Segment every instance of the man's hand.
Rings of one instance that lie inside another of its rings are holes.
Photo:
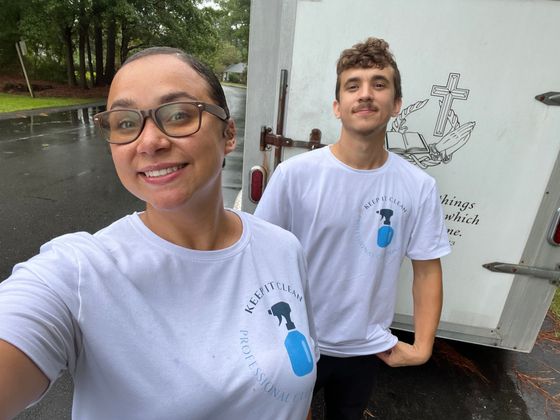
[[[415,336],[413,345],[398,341],[394,347],[376,355],[388,365],[392,367],[420,365],[424,363],[431,357],[433,345],[442,307],[442,272],[439,258],[432,260],[412,260],[413,270],[413,291],[414,313]]]
[[[411,345],[402,341],[398,341],[394,347],[381,353],[378,353],[377,356],[390,367],[414,366],[424,364],[430,357],[432,352],[432,348],[421,348],[416,345]]]

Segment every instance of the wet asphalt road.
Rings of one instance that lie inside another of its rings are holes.
[[[4,119],[0,113],[0,239],[0,279],[7,278],[14,264],[36,254],[41,244],[58,235],[79,230],[94,232],[126,214],[143,208],[142,203],[125,191],[116,177],[107,145],[96,136],[91,117],[99,109],[89,108],[70,111]],[[433,358],[422,367],[392,369],[382,366],[379,373],[377,390],[373,394],[363,419],[486,419],[523,420],[560,419],[560,343],[551,336],[552,320],[547,319],[534,350],[529,355],[437,339]],[[228,157],[223,176],[223,192],[226,207],[231,207],[241,186],[245,99],[245,90],[225,87],[232,114],[238,125],[238,148]],[[68,374],[59,379],[41,402],[20,415],[16,419],[70,419],[72,383]],[[313,419],[323,419],[322,399],[320,394],[313,403]],[[404,340],[411,341],[410,333],[398,332]]]

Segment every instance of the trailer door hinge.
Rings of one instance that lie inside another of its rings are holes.
[[[560,286],[560,264],[556,265],[556,269],[548,269],[536,267],[498,262],[493,262],[491,263],[483,264],[483,267],[493,272],[499,272],[503,273],[525,275],[549,280],[550,283],[555,286]]]

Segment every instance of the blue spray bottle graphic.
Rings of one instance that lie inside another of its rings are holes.
[[[391,225],[390,219],[393,215],[393,210],[384,208],[376,212],[381,215],[382,221],[384,218],[383,226],[378,229],[377,241],[377,245],[382,248],[387,247],[391,242],[393,235],[394,231]]]
[[[309,346],[305,337],[302,333],[295,329],[295,325],[291,320],[291,309],[288,303],[284,302],[278,302],[271,307],[268,311],[268,313],[277,317],[281,326],[282,322],[282,318],[285,318],[287,331],[289,331],[285,339],[284,344],[290,360],[293,372],[298,376],[304,376],[312,372],[314,364],[312,355]]]

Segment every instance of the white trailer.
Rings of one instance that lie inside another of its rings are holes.
[[[403,79],[403,105],[401,114],[389,123],[386,146],[437,178],[453,253],[444,259],[444,307],[437,336],[530,353],[560,279],[560,1],[542,0],[252,0],[251,16],[242,209],[253,212],[260,190],[278,162],[306,149],[293,146],[316,147],[317,131],[308,139],[313,128],[322,131],[321,144],[335,143],[341,128],[332,113],[336,77],[335,63],[342,50],[373,35],[387,40],[395,54]],[[394,328],[412,330],[411,265],[403,263]]]

